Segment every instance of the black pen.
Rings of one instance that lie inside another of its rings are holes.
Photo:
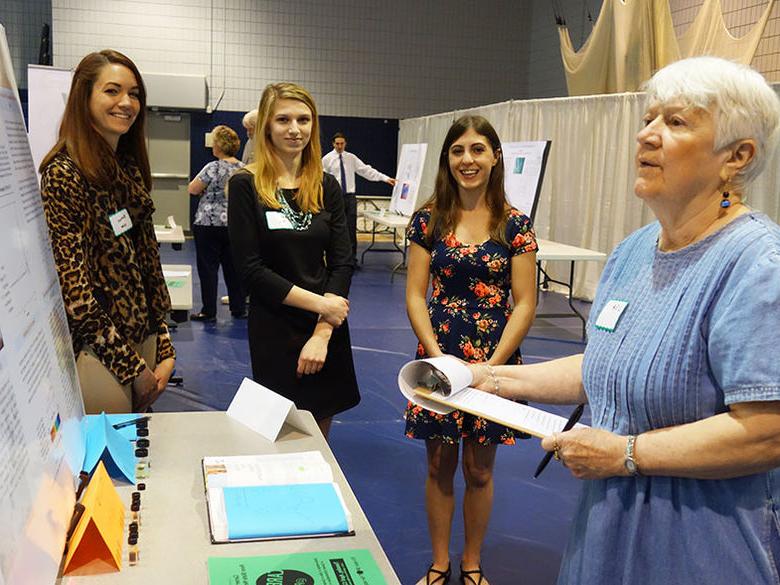
[[[134,425],[139,422],[148,421],[152,417],[148,416],[144,416],[125,421],[112,425],[114,429],[119,429]]]
[[[561,432],[565,432],[571,430],[581,417],[583,413],[585,404],[583,403],[578,405],[572,413]],[[549,463],[554,454],[554,451],[548,451],[544,456],[537,467],[533,477],[535,479],[537,478]]]

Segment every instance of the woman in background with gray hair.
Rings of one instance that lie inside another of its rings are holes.
[[[749,68],[710,56],[681,60],[662,69],[647,83],[648,107],[637,140],[635,193],[650,207],[658,220],[630,235],[611,253],[591,309],[588,343],[584,354],[532,365],[496,367],[496,381],[479,365],[472,366],[477,384],[508,397],[558,404],[590,402],[593,428],[580,428],[546,437],[541,444],[577,477],[586,480],[559,576],[559,584],[780,584],[780,228],[766,216],[744,204],[745,187],[766,167],[780,119],[780,100],[759,74]]]
[[[233,173],[245,165],[235,157],[241,144],[236,132],[227,126],[218,124],[212,131],[212,153],[217,160],[207,163],[188,186],[189,195],[200,197],[192,228],[196,246],[196,260],[201,289],[202,309],[190,317],[193,321],[216,322],[217,306],[218,272],[221,264],[228,293],[231,315],[236,318],[246,318],[246,297],[238,275],[234,267],[227,225],[228,220],[226,190],[228,180]]]
[[[242,155],[241,161],[245,166],[253,162],[254,162],[254,152],[255,148],[254,139],[255,127],[257,123],[258,113],[258,109],[253,109],[245,114],[242,120],[242,124],[247,133],[247,141],[245,144]]]

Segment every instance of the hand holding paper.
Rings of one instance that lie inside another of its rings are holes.
[[[521,404],[469,386],[473,381],[474,377],[471,366],[452,356],[443,356],[409,362],[401,368],[398,378],[399,390],[412,402],[439,414],[447,414],[457,409],[473,414],[541,438],[562,430],[566,423],[566,418],[526,405]],[[585,425],[578,424],[574,428],[585,428]]]

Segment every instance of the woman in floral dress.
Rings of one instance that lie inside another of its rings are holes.
[[[530,219],[507,204],[504,188],[504,167],[498,135],[488,121],[480,116],[464,116],[455,121],[445,138],[440,155],[434,195],[428,203],[413,216],[406,234],[410,243],[406,297],[408,317],[419,341],[417,357],[433,357],[449,353],[471,362],[487,362],[488,366],[520,362],[519,345],[532,324],[535,308],[535,261],[537,246]],[[480,567],[480,553],[492,506],[494,462],[497,444],[515,444],[515,431],[461,411],[439,415],[410,403],[406,413],[406,436],[426,440],[428,471],[426,482],[426,504],[433,556],[432,563],[420,585],[445,585],[450,579],[449,539],[455,503],[453,481],[458,464],[460,439],[463,443],[463,470],[466,487],[463,506],[465,533],[460,580],[467,585],[489,585]],[[425,299],[430,280],[433,284],[430,299]]]

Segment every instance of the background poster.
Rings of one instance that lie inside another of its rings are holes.
[[[83,461],[84,449],[81,427],[83,409],[65,311],[49,243],[37,179],[14,79],[4,28],[0,26],[0,414],[0,516],[0,581],[17,585],[50,585],[55,581],[75,500],[76,477]]]
[[[35,169],[37,170],[43,158],[54,145],[57,140],[59,128],[69,92],[73,72],[69,69],[65,69],[31,64],[28,68],[28,135]]]
[[[551,142],[547,141],[528,141],[524,142],[514,142],[501,144],[505,167],[505,188],[510,204],[522,212],[533,220],[535,216],[536,206],[541,187]]]
[[[403,144],[401,150],[396,177],[397,181],[392,194],[389,209],[403,215],[410,216],[417,208],[417,200],[419,188],[422,177],[427,149],[427,143],[419,144]]]

